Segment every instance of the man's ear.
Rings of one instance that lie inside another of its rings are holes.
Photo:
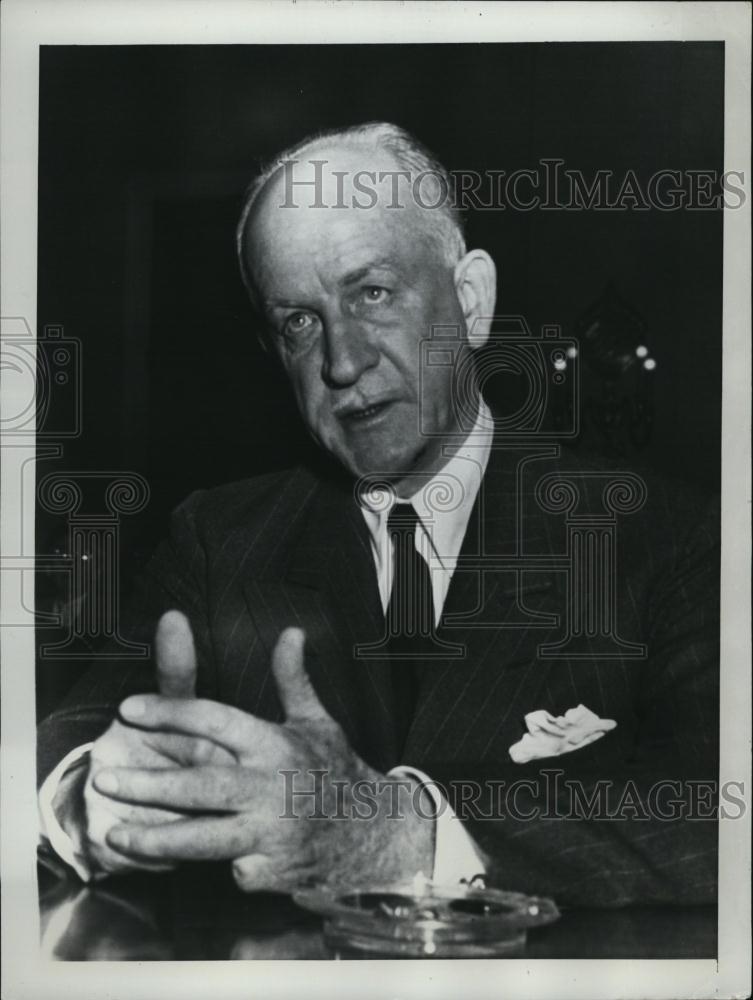
[[[475,249],[466,254],[455,266],[454,277],[457,295],[465,318],[469,344],[474,350],[483,346],[488,340],[496,302],[496,268],[493,260],[485,250]]]

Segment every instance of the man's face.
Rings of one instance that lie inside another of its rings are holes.
[[[406,207],[389,209],[387,193],[374,208],[311,208],[314,193],[305,187],[294,191],[297,207],[281,207],[286,196],[281,180],[272,180],[253,216],[247,254],[274,344],[292,384],[303,419],[312,435],[355,476],[379,474],[410,489],[409,473],[434,471],[443,464],[442,446],[455,438],[458,428],[452,397],[452,366],[421,366],[421,341],[431,335],[433,325],[456,326],[463,340],[447,343],[457,359],[470,350],[465,339],[465,321],[456,292],[452,268],[442,259],[441,248],[407,193],[401,200]],[[336,190],[328,185],[329,171],[364,169],[364,153],[330,150],[308,155],[327,160],[323,198],[328,207],[338,202]],[[370,170],[396,170],[396,163],[382,156],[383,163],[369,163]],[[302,160],[296,178],[307,178]]]

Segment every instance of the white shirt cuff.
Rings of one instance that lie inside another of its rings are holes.
[[[420,782],[423,788],[432,799],[435,807],[435,849],[432,879],[435,883],[452,885],[463,879],[469,879],[486,871],[486,866],[471,836],[430,777],[420,770],[407,766],[398,766],[388,772],[389,777],[411,777]]]
[[[96,877],[92,870],[81,853],[77,851],[71,838],[63,829],[54,811],[53,804],[60,783],[64,775],[76,766],[84,766],[84,759],[94,743],[87,743],[72,750],[65,756],[45,780],[40,789],[38,796],[38,804],[40,831],[41,837],[46,838],[56,855],[73,869],[82,881],[87,882]]]

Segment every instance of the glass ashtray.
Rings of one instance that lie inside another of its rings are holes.
[[[489,888],[479,884],[436,885],[427,879],[405,883],[346,887],[319,886],[296,891],[292,897],[298,905],[323,917],[325,943],[336,959],[361,958],[481,958],[518,956],[523,952],[528,928],[551,923],[560,916],[553,900]]]

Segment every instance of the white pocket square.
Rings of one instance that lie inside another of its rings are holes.
[[[561,755],[580,748],[600,738],[607,732],[615,728],[617,724],[614,720],[600,718],[580,703],[577,707],[569,709],[563,716],[555,717],[545,710],[537,710],[526,715],[524,719],[528,732],[516,743],[509,748],[509,755],[515,763],[522,764],[535,759]]]

